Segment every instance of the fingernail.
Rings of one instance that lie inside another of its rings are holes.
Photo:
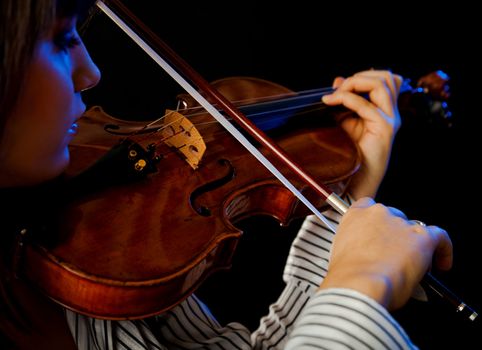
[[[326,103],[328,103],[333,100],[333,95],[331,94],[327,95],[322,96],[322,101]]]

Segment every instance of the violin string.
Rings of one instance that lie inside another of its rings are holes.
[[[321,102],[309,104],[312,106],[318,106],[315,108],[307,109],[295,113],[296,117],[297,116],[310,113],[317,111],[322,110],[327,107],[326,105]],[[181,117],[167,124],[159,125],[160,126],[149,134],[160,132],[171,125],[176,123],[184,118],[182,115]],[[131,136],[138,134],[143,130],[145,130],[148,126],[153,125],[158,122],[167,117],[168,113],[144,126],[139,130],[131,134]],[[284,117],[275,117],[268,120],[263,121],[263,120],[256,123],[257,126],[262,128],[265,125],[272,122],[284,119]],[[205,126],[215,124],[220,124],[216,119],[211,121],[194,123],[192,124],[196,127]],[[177,135],[181,133],[181,130],[161,139],[153,145],[157,145],[166,141],[172,137]],[[219,135],[223,134],[227,132],[226,130],[219,130],[211,135]],[[283,109],[273,110],[279,112],[288,111],[293,108],[285,108]],[[265,114],[272,113],[272,111],[267,112],[261,112],[254,115],[258,116]],[[148,138],[147,134],[144,138]],[[226,119],[231,120],[231,117]],[[142,136],[140,139],[143,140]],[[206,114],[205,112],[202,114]],[[188,116],[191,117],[192,115]]]
[[[321,105],[315,108],[309,109],[308,109],[301,111],[295,113],[296,117],[304,114],[308,114],[317,111],[322,110],[327,107],[325,106],[327,105]],[[282,117],[276,117],[274,118],[270,118],[270,120],[262,121],[257,122],[256,124],[258,127],[262,127],[262,126],[272,122],[272,121],[276,121],[281,120],[286,118]],[[220,123],[216,120],[212,120],[212,121],[193,123],[196,126],[200,126],[209,125],[217,123]],[[227,132],[223,130],[219,132],[223,133]],[[231,120],[230,118],[227,120]],[[284,110],[279,110],[282,111]]]
[[[315,108],[306,109],[295,113],[296,117],[297,116],[310,113],[317,111],[322,110],[328,106],[321,102],[319,102],[305,105],[316,106]],[[171,125],[176,123],[183,119],[186,116],[181,116],[181,117],[167,124],[161,125],[143,138],[141,136],[140,140],[147,138],[154,133],[160,132]],[[170,112],[144,126],[139,130],[131,134],[131,136],[138,134],[143,130],[167,117],[167,116],[173,112]],[[284,117],[275,117],[268,120],[263,121],[263,120],[256,123],[257,126],[262,128],[265,125],[272,122],[284,119]],[[179,131],[161,139],[154,143],[154,147],[165,142],[171,138],[183,132]],[[211,121],[194,123],[192,124],[196,127],[200,127],[214,124],[219,123],[216,119]],[[210,134],[216,136],[221,135],[226,133],[227,131],[223,129],[216,132]],[[279,112],[288,111],[293,108],[285,108],[283,109],[273,110]],[[261,112],[253,115],[261,116],[259,115],[266,114],[274,112],[273,111],[267,112]],[[231,120],[231,117],[226,119]],[[193,115],[189,115],[190,118]],[[201,114],[206,114],[206,112]]]
[[[252,99],[244,99],[236,100],[235,103],[241,104],[250,101],[262,101],[249,104],[251,106],[255,106],[264,103],[269,103],[284,98],[284,101],[289,100],[294,101],[303,98],[317,96],[324,92],[332,92],[333,88],[319,88],[317,89],[313,89],[301,91],[296,96],[292,96],[291,93],[285,93],[269,96],[269,98],[263,97]],[[306,108],[293,114],[297,116],[309,113],[326,108],[327,106],[321,100],[317,102],[308,103],[265,111],[250,114],[249,117],[258,117],[269,114],[286,112],[297,109]],[[185,117],[192,119],[197,116],[206,115],[206,111],[200,106],[195,106],[197,107],[184,108],[181,117],[167,124],[163,124],[151,132],[150,134],[160,132],[166,128],[178,122]],[[131,133],[130,136],[134,136],[149,128],[149,127],[158,123],[170,115],[172,111],[169,112],[143,126],[138,130]],[[283,119],[286,117],[281,116],[279,117],[273,117],[266,121],[261,120],[256,123],[258,127],[262,127],[267,124],[275,122]],[[173,134],[163,138],[154,144],[156,146],[181,133],[182,132],[175,132]],[[220,123],[216,120],[206,122],[191,122],[196,126],[209,125],[215,123]],[[225,130],[221,130],[215,133],[217,135],[227,132]],[[188,112],[194,110],[200,110],[199,112],[193,113]],[[307,109],[307,107],[316,107],[314,108]],[[178,111],[179,109],[180,100],[177,109]],[[226,119],[231,120],[231,118]]]
[[[321,97],[325,94],[331,93],[335,90],[331,87],[326,87],[322,88],[318,88],[303,90],[296,92],[289,92],[258,97],[252,97],[244,99],[235,100],[229,101],[236,105],[243,105],[248,103],[255,106],[258,104],[269,103],[274,101],[281,100],[287,101],[290,100],[295,101],[298,99],[309,97],[314,97],[318,95]],[[194,109],[203,107],[197,106],[192,108]],[[214,103],[213,106],[217,106]]]
[[[180,117],[174,120],[169,123],[160,125],[157,129],[153,130],[150,134],[161,132],[172,125],[177,123],[183,119],[186,118],[183,114]],[[140,131],[144,130],[150,126],[164,119],[174,112],[173,111],[169,111],[171,112],[165,114],[159,118],[147,124],[139,130],[135,132],[134,131],[130,136],[138,134]],[[179,134],[183,133],[185,131],[176,131],[170,135],[159,140],[153,145],[157,145],[156,146]],[[144,137],[144,139],[147,138],[149,134]],[[143,139],[142,137],[141,140]]]
[[[314,111],[321,110],[328,107],[323,102],[319,101],[319,102],[310,103],[294,106],[275,109],[254,113],[249,114],[249,117],[257,117],[273,113],[278,113],[287,112],[301,108],[315,107],[317,108],[307,109],[293,114],[297,116],[309,113]],[[131,136],[138,134],[144,130],[155,124],[160,122],[170,114],[173,112],[169,112],[158,118],[141,127],[136,131],[132,132]],[[195,113],[188,114],[183,112],[195,109],[202,109],[202,107],[193,107],[184,109],[182,114],[190,119],[194,117],[206,115],[207,111],[202,111]],[[182,117],[168,124],[159,125],[159,128],[153,130],[153,133],[161,131],[172,124],[178,122]],[[261,121],[257,123],[258,126],[275,121],[281,120],[286,118],[281,116],[282,117],[274,117],[267,121]],[[195,126],[208,124],[215,123],[220,123],[215,120],[208,122],[192,122]],[[227,118],[227,119],[231,121],[231,118]]]
[[[249,117],[253,117],[260,116],[267,114],[279,112],[285,112],[293,110],[300,108],[300,106],[292,106],[293,107],[278,108],[280,109],[273,109],[266,112],[266,111],[259,112],[257,113],[253,113],[249,114]],[[301,106],[302,107],[314,106],[319,105],[322,107],[326,106],[322,101],[314,103],[308,104],[306,104]],[[294,114],[297,115],[299,114]]]
[[[243,99],[232,101],[235,104],[242,105],[249,101],[256,101],[253,103],[248,104],[255,107],[260,105],[273,102],[284,98],[284,101],[291,100],[289,101],[294,101],[308,97],[314,97],[324,92],[328,93],[334,90],[331,88],[320,88],[316,89],[312,89],[301,91],[295,96],[291,96],[291,93],[285,93],[273,95],[266,97]],[[282,112],[300,108],[305,108],[322,104],[321,100],[317,102],[308,103],[284,108],[271,110],[267,112],[262,112],[250,114],[249,116],[258,116],[274,112]],[[206,111],[200,106],[194,106],[196,107],[184,108],[183,110],[183,114],[190,118],[206,114]],[[151,126],[156,124],[169,115],[169,113],[167,113],[162,116],[141,127],[138,131],[132,133],[131,136],[141,132]],[[188,113],[193,110],[201,110],[198,112]],[[157,131],[162,130],[163,125],[160,129],[155,130]],[[177,111],[180,110],[178,106]],[[217,107],[214,103],[213,106]],[[286,99],[285,96],[289,96]],[[276,120],[277,118],[271,120]]]
[[[232,136],[237,140],[270,172],[309,209],[318,218],[334,232],[334,228],[328,220],[323,215],[283,174],[230,122],[204,97],[165,60],[149,45],[131,28],[102,1],[97,1],[96,6],[100,9],[149,56],[187,92],[192,97],[201,105],[206,109],[209,114],[219,121],[222,126],[231,133]],[[326,197],[328,204],[334,206],[333,198],[338,198],[333,192]],[[324,191],[322,187],[319,189]]]
[[[259,106],[265,104],[270,104],[279,101],[283,97],[290,94],[280,94],[278,95],[273,95],[268,97],[262,97],[255,99],[246,99],[242,100],[232,101],[231,102],[239,107],[246,106],[245,102],[257,101],[248,105],[254,107]],[[322,92],[330,93],[334,90],[331,88],[322,88],[320,89],[315,89],[307,90],[299,92],[297,96],[290,96],[286,98],[283,98],[283,101],[295,101],[305,99],[311,97],[322,96]],[[189,117],[206,114],[202,107],[198,106],[183,109]],[[281,109],[278,111],[287,111],[290,109],[302,108],[309,107],[315,105],[322,104],[321,99],[320,101],[307,103],[303,104],[299,104],[285,109]],[[192,113],[188,112],[192,110],[201,110],[203,111]],[[268,112],[276,111],[278,110],[271,110]],[[213,104],[214,107],[217,107],[216,104]],[[248,115],[252,116],[253,114]]]

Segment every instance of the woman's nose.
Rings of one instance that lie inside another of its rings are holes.
[[[74,85],[75,92],[80,92],[85,91],[97,85],[100,79],[101,75],[100,71],[96,64],[94,63],[84,45],[82,45],[79,49],[77,58],[76,67],[73,73]]]

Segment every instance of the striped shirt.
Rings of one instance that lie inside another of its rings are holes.
[[[268,314],[261,319],[258,329],[251,333],[245,326],[235,322],[224,325],[219,324],[206,306],[194,294],[171,310],[161,315],[142,320],[111,321],[95,319],[66,310],[67,321],[79,350],[102,349],[139,349],[143,350],[180,349],[328,349],[416,349],[404,331],[386,310],[371,298],[350,289],[328,289],[320,291],[318,288],[327,272],[331,246],[334,234],[315,216],[307,216],[291,246],[283,275],[286,285],[278,300],[271,305]],[[339,214],[330,210],[324,213],[328,220],[336,227],[340,219]]]

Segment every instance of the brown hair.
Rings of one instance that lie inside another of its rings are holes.
[[[95,0],[0,0],[0,140],[3,135],[6,121],[15,105],[25,77],[25,69],[32,59],[37,42],[43,37],[52,26],[57,18],[68,18],[76,15],[81,19],[87,8],[93,4]],[[36,333],[29,330],[30,322],[29,315],[24,313],[10,287],[12,277],[11,264],[11,250],[14,230],[16,222],[13,227],[8,221],[2,224],[0,239],[0,345],[10,349],[19,344],[37,346],[39,344],[29,344],[32,340],[31,334]],[[11,196],[17,197],[18,193],[10,194],[3,189],[2,200]],[[71,340],[70,348],[75,348]],[[18,334],[22,334],[19,339]]]
[[[7,118],[16,101],[24,79],[25,68],[32,58],[36,43],[43,34],[53,25],[53,21],[57,18],[81,15],[95,2],[93,0],[0,0],[0,138],[2,137],[4,126]]]

